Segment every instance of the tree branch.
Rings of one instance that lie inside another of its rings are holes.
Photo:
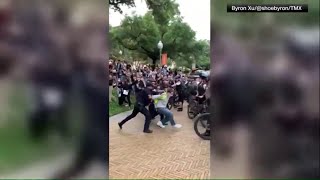
[[[116,11],[117,11],[122,14],[123,12],[120,7],[120,5],[126,5],[128,7],[135,7],[135,4],[134,0],[109,0],[109,5],[111,8],[112,9]]]
[[[166,33],[167,32],[162,32],[161,37],[162,40],[163,38]]]
[[[142,34],[141,32],[135,37],[136,41]]]
[[[140,46],[142,50],[143,50],[148,54],[150,54],[153,53],[146,48],[142,46]]]
[[[127,49],[132,50],[138,50],[138,48],[137,47],[133,48],[134,47],[129,47],[127,44],[123,43],[122,39],[118,38],[115,39],[123,46]],[[134,39],[135,37],[135,41],[136,40],[140,37],[142,33],[141,32],[136,36],[130,33],[131,37],[132,35]],[[139,42],[138,43],[139,45]]]
[[[176,41],[177,37],[175,37],[172,43],[174,46],[176,43]]]
[[[139,48],[135,47],[131,47],[127,46],[124,42],[123,44],[123,41],[117,38],[117,41],[123,46],[127,49],[132,50],[136,50]]]
[[[141,45],[139,44],[141,43],[138,43],[140,47],[145,53],[146,55],[152,59],[156,59],[156,58],[153,51],[148,50],[148,49]]]

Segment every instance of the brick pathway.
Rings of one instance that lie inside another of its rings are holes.
[[[129,179],[140,178],[159,179],[163,178],[178,179],[186,178],[189,179],[205,179],[209,178],[210,142],[202,140],[196,135],[193,129],[193,121],[188,118],[186,112],[186,107],[183,112],[179,112],[173,110],[176,122],[184,126],[180,129],[174,129],[168,125],[164,130],[155,125],[159,118],[158,116],[151,124],[151,128],[154,132],[151,134],[146,134],[142,133],[144,119],[143,115],[139,115],[135,118],[125,124],[122,130],[120,131],[117,123],[131,112],[121,115],[110,117],[110,139],[109,150],[110,154],[109,173],[109,178],[124,178]]]

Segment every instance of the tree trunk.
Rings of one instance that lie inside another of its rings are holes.
[[[156,66],[157,59],[152,59],[152,70],[154,70]]]
[[[192,65],[192,69],[195,69],[196,67],[196,62],[197,61],[193,60]]]

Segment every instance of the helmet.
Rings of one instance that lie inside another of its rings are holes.
[[[199,75],[201,79],[207,79],[207,76],[203,73],[202,73]]]

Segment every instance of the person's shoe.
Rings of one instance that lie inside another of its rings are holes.
[[[118,124],[120,129],[122,129],[122,124],[119,122]]]
[[[180,124],[175,124],[173,127],[178,129],[182,127],[182,125]]]
[[[158,121],[157,124],[159,127],[164,128],[165,128],[165,127],[161,121]]]
[[[146,130],[142,132],[146,133],[152,133],[154,131],[150,130]]]
[[[166,125],[170,125],[169,124],[168,122],[164,123],[161,123],[166,126]],[[163,122],[163,119],[160,119],[161,122]]]

